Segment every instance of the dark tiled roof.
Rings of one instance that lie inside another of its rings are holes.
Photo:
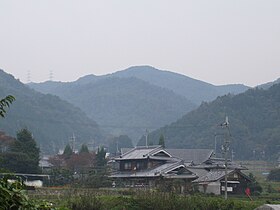
[[[206,174],[207,175],[202,176],[192,182],[212,182],[222,179],[225,175],[225,170],[214,170],[216,171],[211,171]],[[233,172],[235,170],[229,170],[228,173],[229,174]]]
[[[183,162],[181,161],[174,162],[170,161],[172,162],[168,162],[157,167],[149,170],[137,171],[133,172],[135,171],[118,172],[114,174],[111,175],[111,177],[116,178],[125,178],[144,177],[157,177],[161,176],[166,177],[168,178],[172,176],[172,178],[177,177],[184,176],[184,178],[196,178],[197,176],[191,172],[192,171],[186,170],[188,171],[187,175],[186,173],[181,175],[173,174],[168,174],[169,172],[181,167],[186,168]]]
[[[209,171],[203,168],[198,168],[189,166],[189,168],[187,165],[187,169],[193,173],[197,175],[197,177],[201,177],[206,175]]]
[[[121,148],[121,155],[122,155],[128,152],[133,149],[135,148]]]
[[[122,159],[141,159],[145,158],[149,155],[152,155],[161,150],[165,151],[173,157],[178,158],[185,161],[186,162],[191,162],[196,165],[203,163],[211,157],[213,153],[213,150],[209,149],[163,149],[162,147],[158,146],[155,146],[151,147],[146,147],[126,148],[122,148],[121,150],[122,156],[121,154]]]
[[[171,155],[165,150],[160,146],[155,146],[157,147],[137,147],[125,152],[119,158],[115,158],[116,160],[120,160],[139,159],[145,159],[148,157],[150,157],[157,154],[161,152],[165,155],[170,158]]]
[[[214,158],[212,157],[210,158],[198,166],[198,167],[208,169],[224,169],[225,167],[225,159],[223,158]],[[228,169],[233,169],[246,170],[247,168],[236,163],[237,162],[233,162],[230,160],[228,160]]]
[[[186,162],[192,162],[196,165],[203,163],[205,161],[210,158],[213,153],[213,150],[209,149],[166,149],[167,153],[168,152],[174,157],[180,158]]]

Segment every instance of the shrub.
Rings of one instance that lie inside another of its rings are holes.
[[[25,186],[22,181],[18,178],[15,179],[17,180],[11,181],[8,179],[12,177],[10,176],[6,176],[0,179],[0,202],[1,206],[0,209],[3,210],[7,209],[11,210],[24,209],[34,210],[41,209],[52,209],[50,203],[43,201],[39,202],[35,202],[35,201],[29,199],[24,190]]]

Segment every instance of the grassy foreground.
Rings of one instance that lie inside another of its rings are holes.
[[[232,210],[236,210],[240,209],[249,210],[253,209],[265,203],[280,203],[280,199],[270,200],[267,198],[251,201],[245,198],[229,198],[226,202],[222,197],[199,195],[187,195],[185,196],[176,194],[145,191],[126,190],[122,191],[115,191],[75,189],[77,190],[69,189],[56,189],[52,190],[47,190],[38,194],[34,193],[28,195],[34,199],[44,199],[50,201],[54,204],[54,208],[66,210],[67,209],[84,210],[88,209],[99,210],[140,210],[144,209],[171,210],[183,209],[188,210]]]

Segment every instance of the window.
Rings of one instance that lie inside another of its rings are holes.
[[[131,162],[126,162],[124,165],[124,169],[127,170],[131,170]]]

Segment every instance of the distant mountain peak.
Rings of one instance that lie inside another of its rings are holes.
[[[88,75],[81,77],[77,80],[76,79],[75,83],[80,84],[85,84],[93,82],[95,82],[99,76],[93,75],[95,74],[91,74],[89,75]]]
[[[124,70],[125,72],[125,70],[130,71],[146,71],[144,70],[148,71],[146,70],[151,71],[163,71],[161,70],[160,70],[152,66],[148,65],[141,65],[137,66],[132,66]]]
[[[117,71],[117,72],[111,74],[114,75],[119,75],[117,74],[125,72],[136,73],[147,73],[151,72],[150,73],[154,72],[155,73],[168,73],[176,75],[180,75],[186,77],[187,77],[187,76],[177,73],[167,70],[165,70],[159,69],[149,65],[140,65],[136,66],[132,66],[126,69]]]
[[[230,85],[216,86],[206,82],[191,78],[182,74],[176,73],[166,70],[160,70],[148,65],[142,66],[133,66],[124,70],[115,72],[110,76],[121,77],[135,77],[150,83],[151,84],[174,91],[177,94],[185,97],[189,100],[199,105],[203,101],[209,101],[214,100],[217,96],[224,95],[228,93],[239,94],[237,93],[243,92],[249,88],[249,87],[242,85]]]

